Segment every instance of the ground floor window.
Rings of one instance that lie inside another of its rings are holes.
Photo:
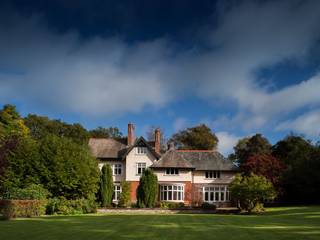
[[[203,188],[203,198],[205,202],[223,202],[230,201],[230,194],[227,186],[207,186]]]
[[[122,192],[121,185],[117,184],[119,185],[114,185],[114,190],[113,201],[119,201],[121,192]]]
[[[184,186],[182,185],[160,185],[160,200],[163,201],[184,201]]]

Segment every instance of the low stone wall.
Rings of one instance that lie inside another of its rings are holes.
[[[151,208],[153,209],[145,208],[140,209],[136,208],[101,208],[103,209],[98,209],[98,213],[122,214],[221,214],[219,213],[226,214],[235,214],[239,212],[240,211],[236,208],[219,208],[215,210],[203,209],[192,209],[188,208],[184,209],[171,209]]]

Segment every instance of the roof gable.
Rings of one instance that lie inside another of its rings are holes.
[[[136,139],[134,144],[128,148],[127,147],[127,151],[123,154],[123,158],[124,158],[136,147],[146,147],[153,155],[156,159],[159,159],[161,156],[157,153],[155,151],[145,139],[142,136],[137,139]]]

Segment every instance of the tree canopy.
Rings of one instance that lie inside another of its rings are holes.
[[[240,164],[241,164],[245,163],[247,159],[251,156],[256,155],[265,155],[263,154],[270,155],[272,151],[271,149],[272,147],[267,138],[263,137],[261,134],[257,134],[251,137],[246,137],[242,139],[239,140],[237,144],[234,148],[234,154],[233,154],[229,157]]]
[[[39,140],[45,137],[50,134],[56,135],[56,136],[68,138],[75,142],[79,144],[86,144],[89,136],[89,134],[86,129],[82,127],[82,125],[78,123],[70,124],[64,122],[60,120],[52,120],[47,117],[43,116],[39,116],[34,114],[29,114],[24,120],[26,126],[30,129],[30,133],[33,138]]]
[[[89,133],[90,137],[97,138],[112,138],[119,139],[123,137],[123,135],[121,131],[116,127],[111,127],[107,128],[99,126],[99,127],[96,128],[89,131]]]
[[[174,142],[175,144],[178,149],[185,149],[206,150],[212,150],[216,148],[218,143],[218,139],[215,134],[211,131],[211,129],[204,124],[202,124],[197,126],[185,129],[175,134],[174,134],[170,140],[170,142]]]

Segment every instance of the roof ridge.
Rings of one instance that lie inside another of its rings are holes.
[[[187,149],[184,149],[180,150],[176,150],[174,151],[181,152],[216,152],[216,150],[199,150]]]

